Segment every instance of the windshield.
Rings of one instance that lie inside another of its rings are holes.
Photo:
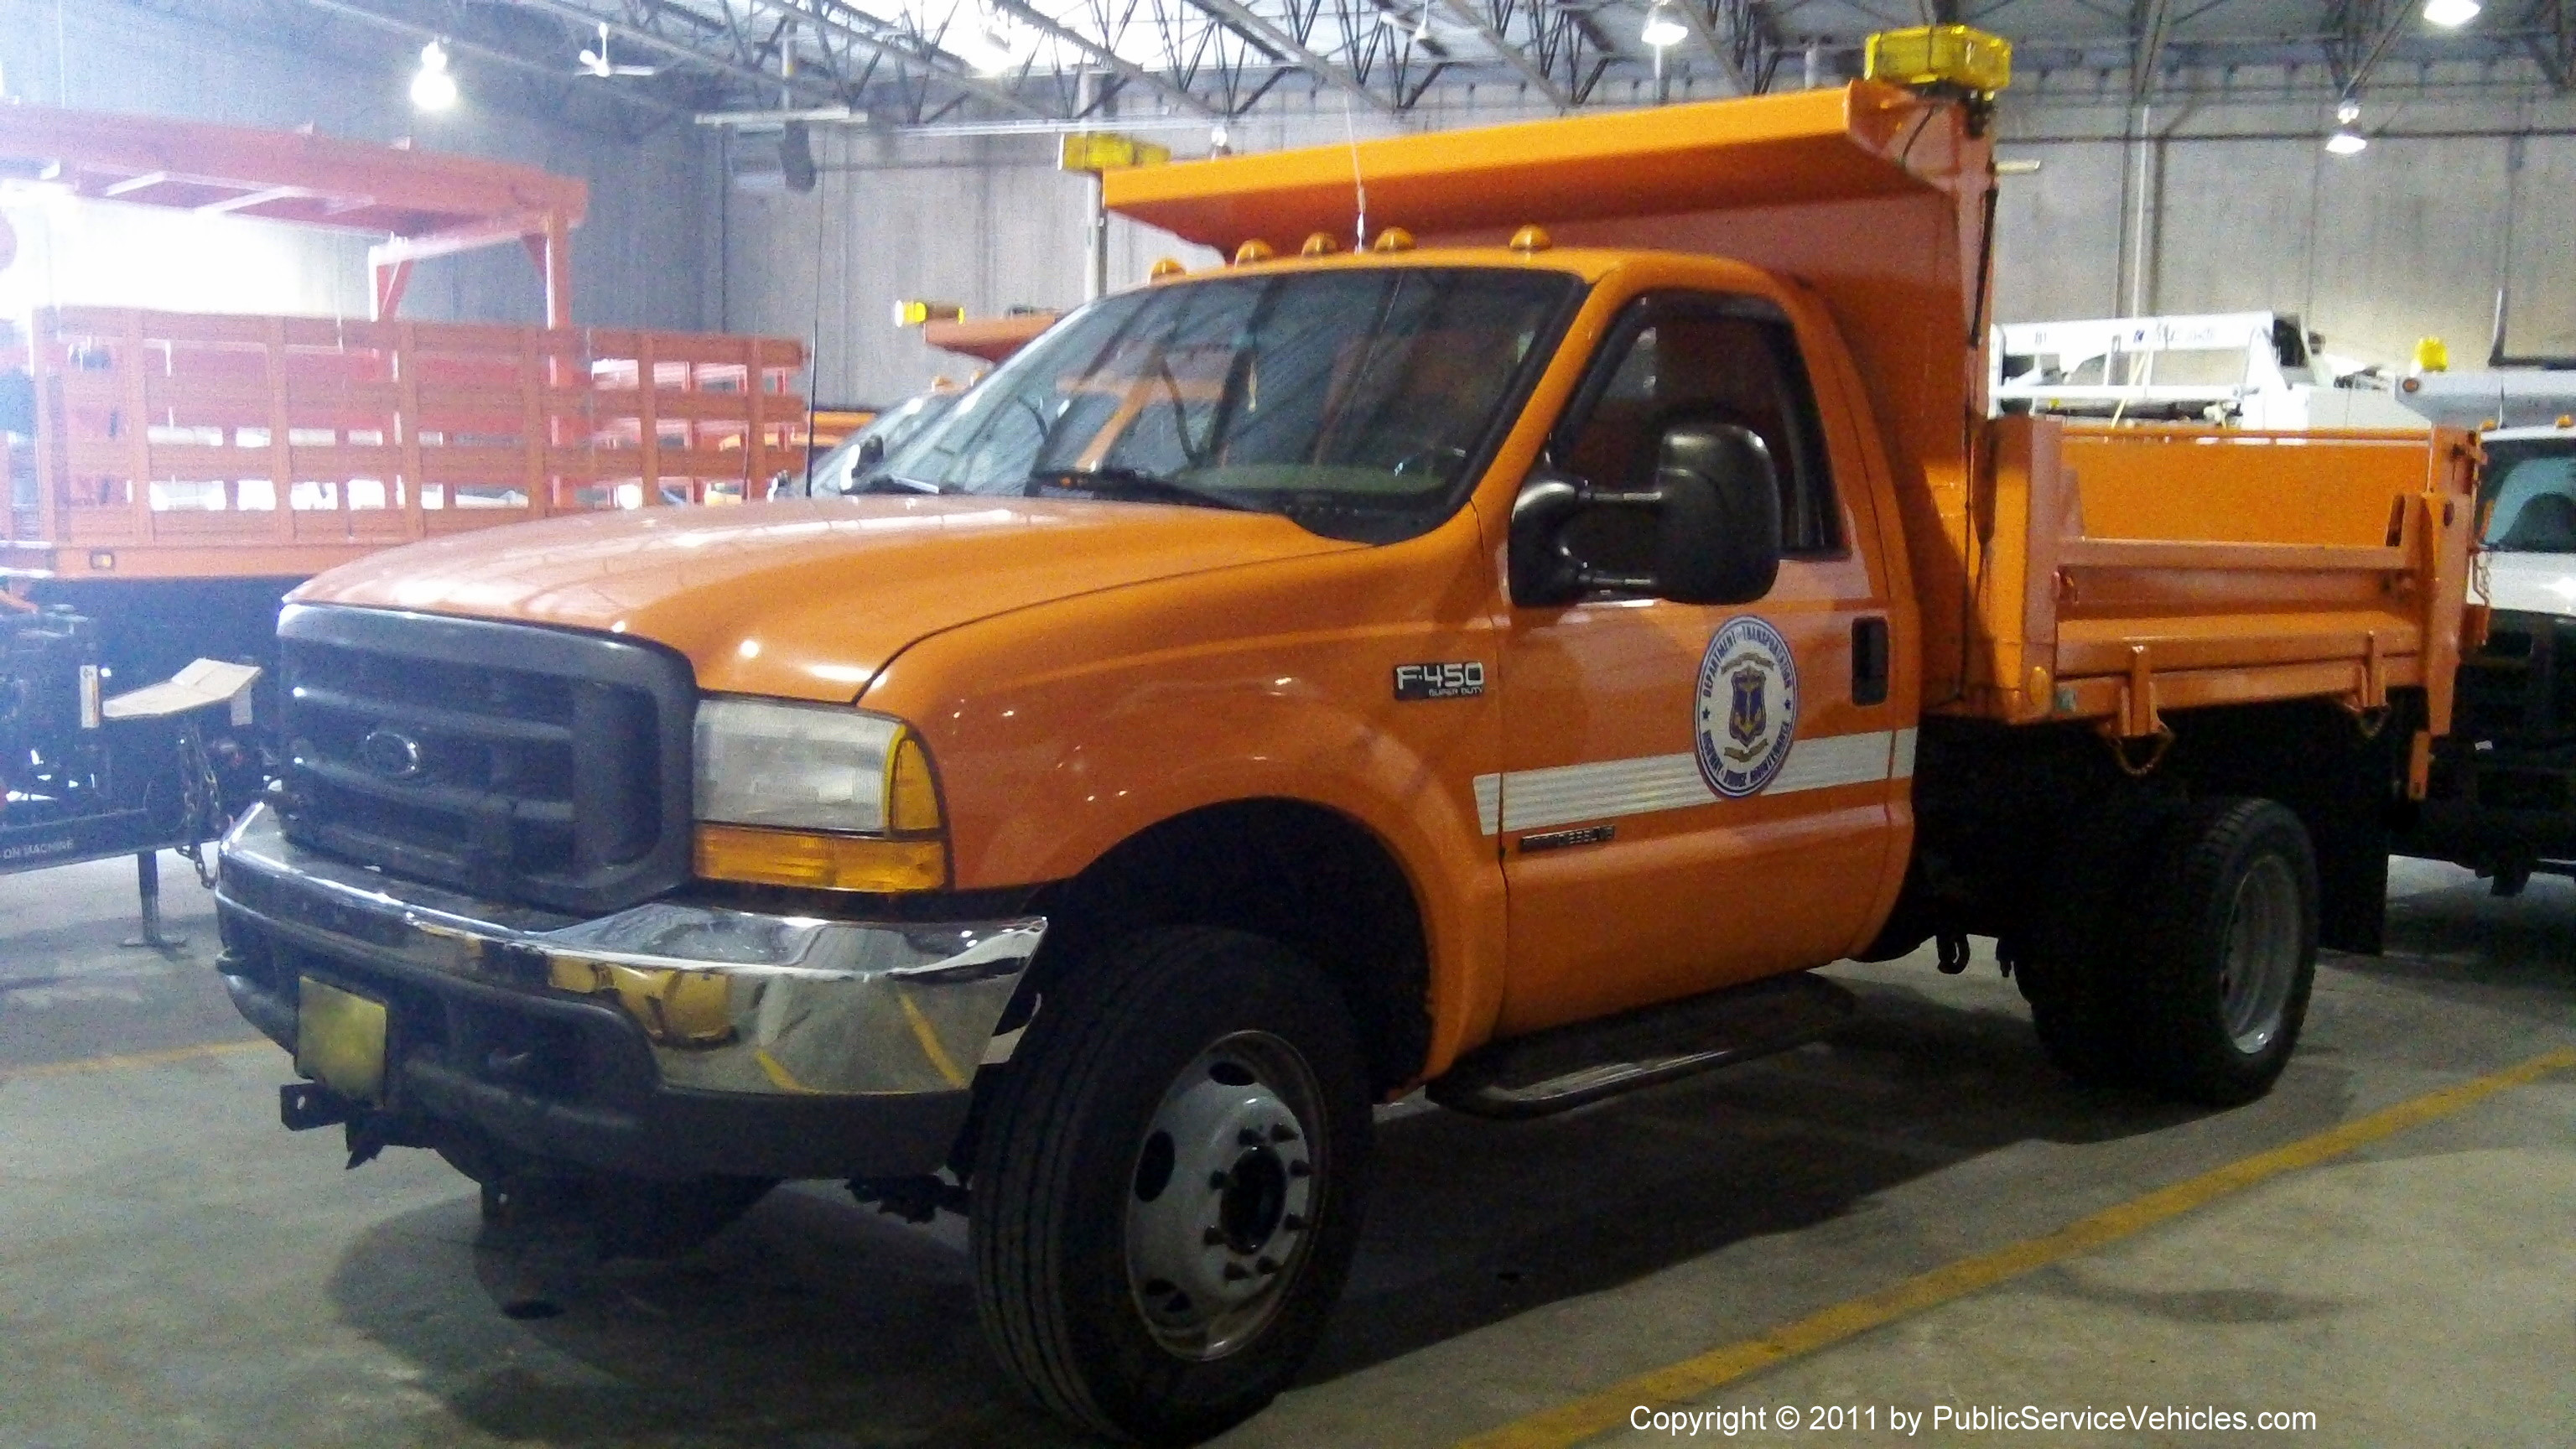
[[[922,427],[944,414],[960,394],[951,391],[921,394],[878,414],[864,427],[844,440],[812,466],[810,494],[817,497],[834,496],[852,492],[858,475],[917,433]],[[878,445],[873,449],[868,446],[872,440]]]
[[[2488,548],[2503,552],[2576,553],[2576,440],[2547,440],[2489,443],[2481,491],[2490,513],[2484,542]]]
[[[1444,519],[1459,501],[1578,284],[1566,274],[1507,270],[1390,267],[1233,278],[1143,289],[1100,301],[1057,327],[963,397],[945,418],[897,449],[867,486],[947,492],[1113,498],[1282,512],[1321,534],[1378,541],[1414,535]]]

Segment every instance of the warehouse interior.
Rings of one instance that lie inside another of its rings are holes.
[[[2572,524],[2539,554],[2576,554],[2576,478],[2547,436],[2576,412],[2576,8],[2568,0],[0,0],[0,366],[26,368],[64,315],[238,314],[351,329],[392,317],[383,234],[332,224],[372,202],[290,184],[223,202],[147,204],[184,167],[100,186],[42,164],[18,165],[8,116],[89,113],[398,147],[571,179],[587,201],[568,234],[568,261],[550,274],[540,226],[505,207],[469,241],[401,262],[401,325],[490,324],[483,342],[539,368],[548,331],[621,362],[631,394],[659,355],[691,371],[690,406],[749,408],[666,470],[552,480],[508,496],[570,498],[583,510],[728,518],[660,568],[698,593],[639,603],[637,574],[582,539],[592,519],[508,524],[488,535],[440,525],[440,484],[368,480],[388,517],[405,511],[428,541],[354,528],[321,553],[285,545],[222,596],[272,644],[278,594],[330,571],[324,613],[499,618],[512,611],[557,636],[619,632],[695,659],[707,701],[756,694],[797,629],[859,636],[915,607],[921,638],[847,679],[903,680],[966,717],[982,701],[1074,698],[1077,663],[1130,646],[1175,674],[1126,704],[1168,735],[1168,774],[1191,778],[1205,719],[1330,688],[1309,635],[1281,624],[1276,689],[1229,698],[1189,662],[1221,653],[1214,630],[1263,610],[1291,608],[1269,594],[1172,602],[1172,641],[1083,598],[1145,588],[1141,571],[1080,585],[1094,548],[1126,561],[1149,544],[1055,520],[1064,536],[1003,563],[968,558],[972,518],[924,545],[917,566],[834,519],[916,518],[941,500],[802,497],[822,490],[827,420],[891,416],[925,393],[971,415],[998,358],[1093,299],[1220,278],[1279,253],[1291,277],[1301,234],[1267,235],[1257,255],[1180,202],[1156,199],[1152,172],[1285,153],[1431,156],[1450,134],[1764,103],[1869,81],[1871,36],[1933,26],[2001,37],[2011,79],[1998,93],[1947,80],[1905,93],[1966,107],[1965,136],[1990,146],[1988,258],[1968,264],[1974,382],[1982,401],[1987,348],[1999,387],[2011,347],[1986,329],[2117,318],[2123,327],[2264,315],[2263,335],[2353,412],[2390,487],[2327,478],[2312,498],[2241,491],[2195,502],[2196,475],[2171,463],[2161,481],[2104,445],[2080,475],[2142,490],[2119,514],[2092,492],[2067,504],[2065,545],[2162,508],[2202,528],[2194,546],[2307,549],[2310,560],[2184,565],[2143,553],[2120,569],[2167,569],[2195,639],[2286,606],[2244,604],[2261,595],[2210,570],[2255,567],[2262,580],[2366,574],[2329,604],[2421,621],[2421,638],[2376,622],[2325,631],[2351,657],[2307,694],[2350,738],[2370,863],[2354,868],[2313,810],[2294,717],[2261,758],[2316,837],[2286,1069],[2226,1105],[2098,1075],[2034,1035],[2027,936],[1947,925],[1906,939],[1895,924],[1772,970],[1827,984],[1849,1013],[1748,1059],[1523,1120],[1454,1109],[1422,1072],[1380,1072],[1357,1126],[1370,1151],[1346,1283],[1312,1307],[1311,1343],[1260,1393],[1158,1418],[1061,1364],[1091,1361],[1080,1331],[1053,1340],[985,1287],[992,1233],[966,1172],[1038,1088],[982,1099],[945,1174],[783,1174],[673,1253],[621,1250],[610,1198],[498,1185],[389,1115],[344,1112],[337,1077],[284,1050],[241,986],[237,923],[217,920],[217,838],[263,802],[287,814],[305,741],[277,741],[274,759],[207,752],[196,723],[181,744],[189,839],[14,858],[9,833],[42,793],[8,773],[48,757],[8,732],[41,716],[34,675],[0,652],[0,1338],[16,1350],[0,1443],[258,1445],[1073,1446],[1101,1442],[1481,1447],[1640,1443],[1681,1438],[1824,1443],[1980,1440],[1998,1432],[2069,1444],[2232,1442],[2253,1435],[2352,1445],[2576,1441],[2576,1240],[2564,1230],[2576,1185],[2576,815],[2560,843],[2527,796],[2504,837],[2414,825],[2426,795],[2516,740],[2489,741],[2496,682],[2539,678],[2530,727],[2555,714],[2526,774],[2558,792],[2555,809],[2576,812],[2576,691],[2547,683],[2553,639],[2576,639],[2576,572],[2549,563],[2507,578],[2498,481],[2529,456],[2563,476]],[[0,457],[34,455],[0,557],[1,602],[33,618],[69,597],[142,608],[126,638],[168,642],[147,679],[111,669],[107,694],[172,675],[191,656],[222,655],[226,693],[191,697],[192,718],[249,728],[278,704],[281,660],[354,647],[358,633],[294,643],[288,655],[202,646],[187,606],[59,591],[137,587],[151,526],[123,543],[42,538],[34,495],[71,445],[38,441],[38,425],[76,430],[82,361],[112,342],[73,343],[15,413],[0,378]],[[1428,778],[1445,770],[1490,885],[1435,900],[1430,864],[1331,877],[1297,904],[1317,920],[1373,916],[1420,889],[1423,936],[1489,940],[1500,954],[1508,893],[1497,854],[1594,845],[1613,837],[1578,808],[1537,821],[1585,827],[1509,848],[1463,792],[1574,764],[1543,752],[1462,771],[1424,761],[1419,791],[1388,806],[1431,838],[1457,813]],[[924,717],[875,742],[885,807],[871,830],[900,837],[902,772],[937,770],[929,819],[965,831],[975,806],[969,758],[1087,780],[1103,796],[1116,779],[1104,741],[1071,733],[952,740]],[[1090,941],[1110,909],[1069,871],[976,881],[966,857],[934,855],[934,884],[1029,940]],[[2158,722],[2147,645],[2104,676],[2107,754],[2079,730],[2089,781],[2152,777],[2181,729]],[[1014,996],[1009,976],[965,1049],[943,1051],[912,996],[899,996],[913,1033],[965,1112],[968,1082],[1039,1040],[1045,997]],[[401,861],[358,859],[336,878],[341,908],[460,938],[482,931],[460,887],[402,905]],[[1465,574],[1420,577],[1410,596],[1352,573],[1338,587],[1402,629],[1454,605],[1496,639],[1511,634],[1520,580],[1460,606]],[[1445,223],[1371,204],[1364,179],[1354,267],[1391,227],[1525,261],[1550,242],[1499,244],[1497,206],[1436,193],[1459,210]],[[641,1007],[607,973],[669,967],[662,945],[603,955],[584,993],[668,1067],[679,986]],[[2241,386],[2152,415],[2125,402],[2065,426],[2178,437],[2255,429]],[[844,907],[779,875],[722,877],[697,816],[699,876],[751,881],[720,903],[741,920],[807,924]],[[1919,542],[1861,570],[1871,596],[1932,619],[1988,606],[1978,588],[1935,603]],[[984,639],[945,595],[994,597],[994,609],[1064,609],[988,659],[931,650],[930,641]],[[1164,498],[1149,548],[1251,551],[1248,521]],[[869,929],[955,976],[924,940],[947,928],[891,894],[839,898]],[[1354,777],[1382,739],[1447,706],[1353,703],[1354,743],[1315,744]],[[1032,860],[1080,831],[1040,803],[1055,798],[1031,782],[997,829]],[[1713,886],[1660,876],[1702,903],[1712,940],[1767,902],[1749,874]],[[2051,608],[2116,610],[2157,586],[2108,570],[2098,594],[2074,552]],[[177,434],[179,413],[95,417],[98,446],[140,452]],[[1905,369],[1864,355],[1803,404],[1832,414]],[[854,552],[752,572],[760,523]],[[2121,933],[2127,898],[2184,869],[2160,855],[2117,878],[2090,925]],[[1679,698],[1707,713],[1720,642],[1697,633],[1679,660]],[[1586,696],[1550,675],[1569,730],[1617,733],[1620,696]],[[2436,378],[2516,372],[2444,414],[2403,411]],[[245,520],[307,509],[234,479],[210,507]],[[1818,693],[1828,655],[1790,667],[1778,749]],[[1269,838],[1244,872],[1325,851],[1342,826]],[[1486,694],[1486,664],[1408,695],[1407,670],[1465,666],[1399,664],[1395,699]],[[509,949],[579,914],[559,900],[518,902]],[[2375,951],[2337,934],[2347,878],[2369,892]],[[1897,702],[1941,709],[1900,625]],[[1108,137],[1124,150],[1108,176],[1068,166],[1072,138]],[[276,432],[222,440],[287,457],[287,383],[273,362]],[[1671,747],[1693,799],[1723,811],[1735,792]],[[1888,800],[1902,802],[1918,725],[1877,766]],[[1293,1223],[1309,1208],[1288,1177],[1246,1211]],[[1905,482],[1912,414],[1889,407],[1891,491]],[[1208,836],[1137,868],[1232,875],[1207,865]],[[1354,552],[1426,551],[1435,534],[1334,537]],[[937,324],[1019,327],[998,351],[958,345]],[[1833,263],[1912,245],[1912,233],[1837,240]],[[1871,844],[1867,869],[1914,891],[1902,847]],[[654,448],[655,399],[681,417],[668,382],[642,387],[641,422],[626,421]],[[771,339],[720,364],[670,339]],[[1564,938],[1613,939],[1620,907],[1576,915]],[[1481,551],[1489,575],[1523,543],[1490,516]],[[194,507],[133,474],[137,514]],[[1873,323],[1836,291],[1823,314],[1847,335]],[[311,199],[320,224],[261,219],[260,207]],[[1835,637],[1829,661],[1865,674],[1860,632]],[[1130,1169],[1067,1150],[1066,1181]],[[1826,186],[1797,163],[1743,185]],[[583,385],[558,367],[530,420]],[[781,1099],[815,1094],[764,1051]],[[312,1032],[312,975],[282,1020]],[[1676,910],[1667,891],[1621,896],[1631,910]],[[1808,279],[1764,255],[1784,300]],[[355,482],[318,507],[362,514]],[[1448,450],[1498,457],[1506,431]],[[1772,549],[1784,580],[1821,564]],[[1533,181],[1532,219],[1566,231]],[[94,659],[82,729],[99,729]],[[1295,211],[1265,193],[1245,215]],[[2501,637],[2525,652],[2487,669]]]

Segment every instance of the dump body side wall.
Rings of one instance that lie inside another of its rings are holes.
[[[2393,690],[2423,690],[2425,728],[2447,730],[2466,577],[2476,443],[2468,434],[2316,433],[2289,435],[2189,427],[2073,427],[2052,418],[1996,419],[1967,570],[1971,592],[1954,603],[1924,585],[1925,613],[1952,611],[1969,621],[1969,685],[1958,700],[1931,705],[1935,712],[2019,723],[2086,720],[2123,739],[2157,736],[2164,710],[2327,697],[2360,712],[2384,709]]]

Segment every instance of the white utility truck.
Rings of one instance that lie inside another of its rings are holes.
[[[2479,429],[2487,453],[2479,487],[2482,546],[2471,574],[2470,603],[2488,610],[2484,643],[2463,651],[2453,734],[2436,742],[2427,797],[2396,838],[2399,852],[2464,864],[2489,877],[2498,896],[2518,894],[2534,872],[2576,875],[2576,359],[2527,359],[2524,366],[2425,374],[2403,380],[2397,395],[2431,424]]]
[[[2270,311],[2027,322],[1997,326],[1989,353],[1991,407],[1997,414],[2030,412],[2131,421],[2205,421],[2281,431],[2357,427],[2421,428],[2424,422],[2395,399],[2377,369],[2357,359],[2325,354],[2295,316]]]

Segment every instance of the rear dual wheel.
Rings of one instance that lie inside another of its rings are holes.
[[[2311,843],[2298,818],[2279,804],[2252,799],[2219,799],[2186,806],[2165,828],[2141,901],[2131,959],[2135,994],[2135,1058],[2145,1083],[2179,1099],[2224,1107],[2251,1101],[2266,1093],[2285,1067],[2300,1034],[2313,983],[2319,921],[2319,885]]]
[[[2142,1085],[2180,1100],[2224,1107],[2254,1100],[2271,1089],[2296,1046],[2312,987],[2317,944],[2319,887],[2312,846],[2298,818],[2279,804],[2257,799],[2221,798],[2180,805],[2060,851],[2021,980],[2043,1045],[2056,1065],[2081,1081]]]
[[[1289,1383],[1319,1337],[1357,1244],[1369,1135],[1369,1099],[1355,1030],[1334,984],[1281,945],[1239,932],[1180,927],[1141,934],[1114,949],[1062,1000],[1043,1003],[992,1102],[975,1160],[970,1225],[980,1317],[1000,1363],[1045,1408],[1097,1430],[1150,1443],[1194,1443],[1255,1413]]]

